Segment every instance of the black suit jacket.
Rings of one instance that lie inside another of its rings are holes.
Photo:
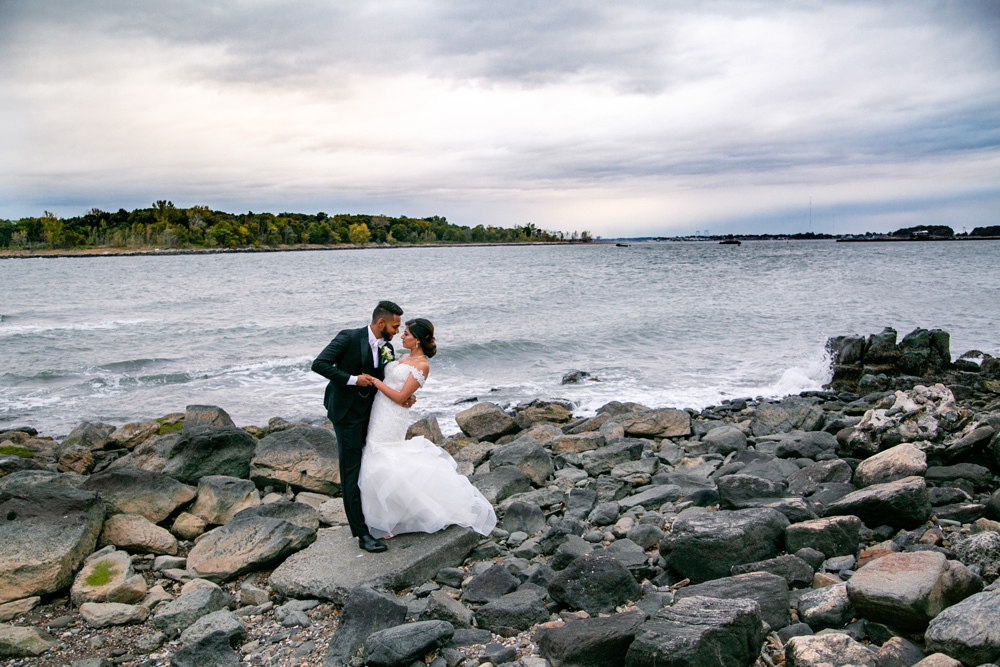
[[[379,365],[374,365],[368,339],[368,326],[360,328],[340,331],[336,336],[314,361],[311,368],[315,372],[330,380],[325,392],[324,401],[328,417],[335,424],[341,421],[349,412],[360,417],[367,418],[377,390],[373,387],[360,387],[346,384],[350,377],[366,373],[384,380],[384,365],[379,354]],[[393,351],[391,344],[385,343],[389,350]]]

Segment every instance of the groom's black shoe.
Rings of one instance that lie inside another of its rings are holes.
[[[383,552],[387,550],[387,546],[381,541],[373,537],[369,534],[358,537],[360,548],[366,551],[374,553]]]

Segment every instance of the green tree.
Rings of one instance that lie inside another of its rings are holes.
[[[350,225],[348,232],[349,241],[354,244],[361,245],[369,243],[371,239],[371,233],[368,227],[365,223],[358,223],[356,224]]]
[[[44,239],[49,245],[53,249],[57,247],[62,243],[64,227],[63,222],[52,213],[45,210],[42,220],[42,225],[44,232]]]

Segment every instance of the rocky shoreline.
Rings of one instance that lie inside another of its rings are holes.
[[[456,416],[463,433],[445,439],[433,417],[417,422],[409,430],[439,443],[497,508],[500,526],[487,538],[462,528],[391,538],[387,554],[364,554],[350,537],[339,494],[336,439],[329,427],[272,420],[264,427],[236,427],[222,408],[196,405],[155,421],[115,426],[82,423],[62,443],[23,427],[0,432],[0,656],[9,665],[96,667],[108,665],[393,665],[558,667],[611,665],[972,666],[1000,660],[1000,522],[1000,360],[973,350],[953,361],[947,332],[916,330],[900,340],[888,329],[878,334],[829,340],[835,375],[829,389],[773,400],[738,398],[697,412],[610,402],[593,417],[575,417],[571,403],[546,399],[508,408],[478,402]]]

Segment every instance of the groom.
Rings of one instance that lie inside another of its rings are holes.
[[[373,312],[371,324],[365,327],[340,331],[312,363],[312,370],[330,380],[325,392],[324,404],[337,436],[342,494],[346,513],[353,536],[358,538],[360,548],[370,552],[384,552],[387,548],[384,543],[370,535],[363,513],[358,482],[372,405],[377,391],[365,375],[384,380],[384,365],[394,359],[394,350],[389,342],[399,331],[403,310],[392,301],[380,301]]]

